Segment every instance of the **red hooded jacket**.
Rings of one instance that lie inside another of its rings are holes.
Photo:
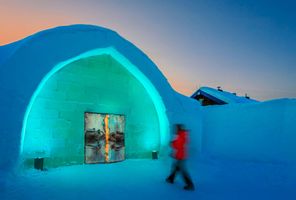
[[[184,130],[179,130],[177,133],[176,139],[173,141],[172,141],[171,145],[175,151],[174,157],[178,160],[182,160],[186,159],[187,155],[186,149],[187,139],[187,132]]]

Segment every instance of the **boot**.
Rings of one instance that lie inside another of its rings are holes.
[[[193,184],[189,184],[189,185],[184,186],[184,190],[192,191],[196,190],[195,189]]]
[[[168,177],[167,179],[166,177],[166,182],[172,184],[174,183],[174,180],[172,178]]]

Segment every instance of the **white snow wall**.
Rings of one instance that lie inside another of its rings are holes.
[[[237,104],[218,106],[209,106],[203,108],[203,126],[202,151],[204,155],[216,158],[230,159],[251,161],[268,162],[296,162],[296,99],[282,99],[265,102],[249,104]]]

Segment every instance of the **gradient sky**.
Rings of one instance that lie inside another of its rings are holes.
[[[158,66],[173,87],[179,92],[186,95],[190,95],[200,86],[221,87],[226,90],[236,92],[240,95],[247,94],[253,98],[260,100],[266,100],[276,98],[291,97],[296,98],[296,2],[292,0],[265,1],[261,0],[187,0],[62,0],[0,0],[0,46],[23,38],[36,32],[49,28],[64,25],[81,23],[98,25],[115,30],[122,36],[133,43],[148,55]]]

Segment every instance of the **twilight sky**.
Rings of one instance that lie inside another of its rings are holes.
[[[182,94],[190,95],[200,86],[221,87],[226,90],[236,92],[240,95],[247,94],[253,98],[260,100],[266,100],[275,98],[292,97],[296,98],[296,1],[292,0],[191,0],[41,0],[0,0],[0,46],[23,38],[34,33],[45,29],[62,25],[86,23],[106,27],[116,31],[122,36],[136,45],[154,61],[174,88]]]

